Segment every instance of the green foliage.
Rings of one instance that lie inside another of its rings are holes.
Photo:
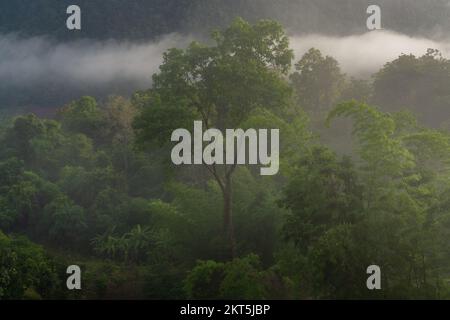
[[[330,171],[320,158],[311,162],[327,180],[322,180],[314,174],[315,170],[298,170],[285,192],[285,201],[293,213],[287,221],[286,235],[293,240],[303,259],[299,260],[305,275],[302,279],[314,285],[303,288],[305,294],[321,298],[337,297],[394,298],[406,297],[423,298],[442,297],[447,291],[441,289],[443,285],[441,274],[446,269],[441,260],[446,251],[441,245],[439,234],[446,233],[448,226],[440,223],[448,211],[440,213],[437,219],[435,208],[440,201],[435,189],[443,186],[443,178],[431,173],[436,169],[444,170],[448,154],[448,135],[427,129],[422,129],[404,115],[385,114],[372,107],[354,102],[338,105],[330,114],[329,120],[340,114],[354,117],[354,133],[359,143],[360,164],[358,172],[341,175],[350,179],[342,181],[353,181],[351,188],[341,186],[337,188],[342,194],[338,199],[328,192],[329,181],[335,186],[339,186],[338,174],[329,175]],[[364,271],[357,266],[380,265],[383,271],[383,289],[382,296],[376,293],[370,294],[364,287]],[[350,212],[354,212],[353,218],[341,220],[324,220],[332,222],[321,226],[320,220],[308,224],[308,213],[314,213],[318,217],[331,213],[335,217],[344,217]],[[314,193],[304,192],[309,198],[305,198],[299,191],[315,185],[317,189]],[[437,158],[431,155],[435,147],[441,151]],[[344,215],[332,213],[342,205]],[[423,143],[431,146],[418,149]],[[435,159],[431,164],[424,159]],[[322,194],[326,195],[321,199],[316,199]],[[307,238],[308,234],[317,236]],[[313,179],[308,179],[308,175],[312,175]]]
[[[123,178],[109,166],[105,168],[97,167],[92,170],[87,170],[83,167],[73,167],[67,166],[62,169],[58,183],[62,191],[68,194],[73,199],[84,207],[87,208],[93,204],[96,197],[99,193],[108,187],[112,187],[120,190],[123,183]]]
[[[320,114],[329,111],[333,106],[341,94],[343,87],[345,78],[341,72],[337,61],[333,58],[328,56],[323,57],[319,50],[312,48],[295,64],[296,71],[290,77],[293,87],[295,88],[299,104],[304,108],[314,114]]]
[[[102,114],[98,107],[96,100],[88,95],[78,100],[71,103],[60,111],[59,117],[60,116],[63,129],[72,132],[81,133],[86,135],[91,138],[98,137],[103,123]]]
[[[21,299],[28,289],[34,292],[34,298],[50,298],[59,285],[55,267],[49,259],[45,255],[43,249],[24,238],[11,238],[0,232],[0,299]]]
[[[266,123],[275,118],[281,123],[291,115],[296,113],[292,97],[292,91],[286,79],[294,55],[289,46],[289,39],[279,23],[269,20],[261,20],[253,24],[237,17],[230,26],[222,31],[213,32],[212,37],[215,43],[210,47],[193,41],[186,49],[170,49],[163,55],[163,61],[158,74],[153,75],[153,87],[148,92],[135,95],[134,100],[141,111],[134,124],[138,145],[148,147],[151,142],[162,147],[170,145],[172,131],[179,128],[192,128],[193,120],[200,120],[205,128],[217,128],[223,132],[229,128],[238,128],[254,123]],[[236,242],[232,217],[233,205],[232,201],[233,187],[232,178],[237,165],[213,165],[209,166],[205,164],[203,170],[212,176],[222,192],[223,204],[223,217],[224,231],[222,235],[227,239],[230,257],[234,257],[236,253]],[[303,121],[296,121],[292,127],[300,128]],[[257,117],[258,112],[263,121]]]
[[[87,228],[85,212],[83,208],[75,204],[65,196],[60,196],[45,206],[42,219],[42,223],[45,227],[44,228],[48,233],[49,240],[56,243],[60,243],[61,246],[67,246],[79,244],[83,234]]]
[[[363,191],[351,162],[346,158],[340,160],[329,150],[318,147],[312,149],[310,153],[304,156],[299,162],[284,191],[284,197],[279,203],[290,211],[285,224],[284,231],[287,238],[294,241],[298,246],[307,250],[309,246],[320,238],[326,230],[335,225],[354,222],[360,213],[363,205],[362,195]]]
[[[141,116],[136,119],[135,125],[138,141],[157,141],[164,144],[170,141],[170,133],[177,128],[191,128],[193,120],[201,119],[206,127],[229,128],[237,127],[246,120],[251,112],[257,108],[272,110],[282,110],[290,104],[290,88],[280,76],[286,74],[290,66],[293,54],[289,47],[288,38],[279,24],[272,21],[261,21],[253,25],[241,19],[236,19],[230,27],[222,32],[217,31],[212,35],[217,45],[208,47],[194,41],[186,50],[171,49],[164,54],[164,61],[160,68],[160,73],[153,76],[154,85],[144,105]]]
[[[414,113],[428,106],[437,111],[443,123],[448,117],[448,61],[431,49],[424,57],[402,56],[385,66],[374,78],[374,82],[348,78],[341,73],[337,61],[312,48],[301,58],[288,82],[293,55],[286,35],[279,23],[265,20],[252,23],[237,18],[228,28],[212,33],[213,41],[207,45],[194,42],[185,49],[170,49],[164,54],[160,72],[154,75],[152,88],[135,93],[131,99],[116,96],[97,102],[93,97],[84,97],[69,104],[52,120],[22,114],[0,124],[0,268],[0,299],[70,298],[231,299],[311,299],[448,298],[450,271],[450,135],[443,124],[441,131],[422,126],[430,120],[423,116],[416,120]],[[280,175],[260,177],[258,168],[250,166],[185,166],[178,168],[164,162],[169,154],[171,131],[178,128],[191,128],[193,120],[202,120],[204,127],[280,129]],[[66,280],[65,268],[72,264],[81,265],[83,272],[83,291],[69,292],[60,286]],[[382,269],[382,291],[369,291],[366,287],[366,268],[374,263]],[[345,129],[354,133],[352,142],[345,140]],[[336,124],[329,132],[323,125],[323,121]],[[399,111],[405,105],[414,112]]]
[[[261,299],[270,298],[270,288],[268,278],[270,272],[262,270],[260,264],[258,256],[251,254],[245,257],[224,263],[212,261],[199,261],[196,267],[190,271],[185,281],[185,291],[189,299]]]
[[[114,259],[119,259],[125,262],[140,262],[146,259],[149,250],[153,247],[157,240],[157,235],[155,235],[149,227],[142,228],[139,224],[128,232],[119,237],[112,235],[110,231],[102,235],[95,237],[92,241],[94,251],[101,255]]]
[[[392,111],[397,111],[408,108],[416,113],[424,124],[432,126],[443,126],[445,122],[450,116],[449,109],[449,104],[448,87],[450,84],[450,61],[442,57],[440,52],[430,48],[427,53],[421,57],[417,57],[413,55],[402,55],[397,59],[388,63],[375,75],[373,100],[375,104],[382,106],[387,110]]]

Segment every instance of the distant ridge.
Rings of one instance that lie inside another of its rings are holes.
[[[204,34],[213,28],[225,26],[237,15],[251,21],[263,18],[271,18],[280,21],[290,33],[317,33],[347,35],[365,31],[365,10],[373,1],[363,0],[190,0],[33,0],[0,1],[0,33],[14,32],[26,36],[46,35],[62,40],[71,40],[75,38],[147,40],[172,32]],[[443,37],[450,32],[450,6],[448,0],[378,0],[377,4],[382,7],[384,28],[410,35],[422,35],[428,37]],[[69,32],[65,27],[65,9],[72,4],[77,4],[82,8],[83,28],[81,32]]]

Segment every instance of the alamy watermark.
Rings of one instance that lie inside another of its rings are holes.
[[[270,129],[270,144],[269,141],[269,129],[248,129],[244,131],[243,129],[225,129],[225,138],[220,130],[211,128],[203,132],[203,125],[202,121],[194,121],[193,134],[193,138],[190,131],[181,128],[173,131],[171,138],[171,142],[178,142],[173,148],[171,154],[172,162],[176,165],[187,164],[226,165],[241,165],[245,164],[267,166],[260,168],[260,175],[274,175],[278,173],[279,169],[279,129]],[[204,146],[205,141],[208,145]]]
[[[381,22],[381,10],[380,6],[376,5],[370,5],[367,9],[366,13],[371,15],[367,18],[366,25],[369,30],[378,30],[382,29]]]
[[[81,30],[81,10],[80,6],[74,4],[69,6],[68,5],[66,12],[69,16],[66,21],[66,25],[67,29],[72,31]],[[366,11],[366,13],[370,15],[366,21],[366,25],[369,30],[378,30],[382,29],[381,22],[381,10],[380,6],[376,5],[369,5]]]
[[[81,8],[77,5],[71,5],[67,8],[66,13],[70,15],[67,19],[66,21],[66,25],[69,30],[81,30]]]
[[[66,284],[67,288],[70,290],[81,290],[81,268],[77,265],[72,265],[67,268],[66,273],[70,275],[67,279]]]
[[[369,290],[380,290],[381,288],[381,269],[379,266],[375,265],[371,265],[366,269],[367,274],[370,274],[366,282],[366,285]]]

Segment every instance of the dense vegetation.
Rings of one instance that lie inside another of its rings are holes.
[[[222,298],[262,299],[333,298],[449,298],[450,257],[448,247],[450,232],[450,134],[448,130],[450,62],[431,49],[421,57],[403,56],[387,64],[369,81],[348,78],[339,68],[339,62],[312,49],[295,62],[284,29],[276,22],[264,20],[252,24],[238,18],[224,31],[214,33],[211,46],[193,42],[187,49],[169,49],[150,90],[136,92],[130,99],[114,95],[103,102],[84,96],[60,109],[56,118],[46,119],[30,114],[4,120],[1,127],[0,178],[0,298],[150,298],[154,299],[185,298],[213,299]],[[193,120],[202,120],[205,125],[220,128],[280,128],[280,173],[275,176],[261,176],[254,166],[173,166],[170,160],[170,134],[176,128],[192,128]],[[78,264],[83,270],[83,290],[70,292],[65,288],[66,266]],[[366,268],[372,264],[381,266],[383,291],[369,291],[366,287]]]

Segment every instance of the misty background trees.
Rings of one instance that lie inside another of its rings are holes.
[[[265,20],[253,23],[237,19],[224,30],[214,33],[216,42],[194,43],[185,49],[168,49],[151,88],[135,92],[131,97],[111,96],[105,99],[83,96],[61,107],[54,117],[39,117],[31,113],[5,118],[1,124],[0,178],[0,298],[149,298],[153,299],[186,298],[214,299],[407,298],[449,298],[450,257],[448,248],[450,213],[449,193],[450,137],[448,130],[449,61],[432,49],[420,56],[403,55],[388,63],[369,80],[352,78],[342,71],[338,61],[314,48],[294,60],[285,31],[277,22]],[[174,166],[167,159],[170,152],[170,134],[175,127],[191,128],[194,118],[214,127],[280,128],[280,173],[272,177],[260,176],[253,166],[235,166],[230,180],[224,181],[230,169],[201,166]],[[78,264],[83,270],[83,291],[69,292],[65,287],[65,267]],[[368,291],[366,268],[374,263],[382,269],[382,291]],[[233,240],[224,229],[224,216],[226,228],[233,222]]]

